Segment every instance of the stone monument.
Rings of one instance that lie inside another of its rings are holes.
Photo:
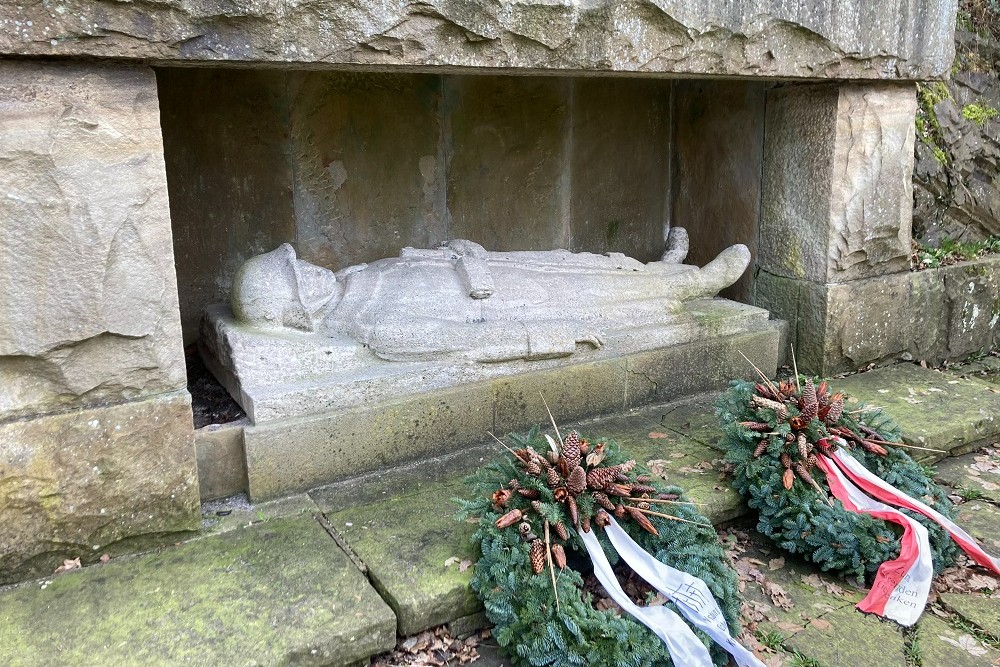
[[[289,243],[247,260],[235,275],[229,305],[209,307],[203,321],[201,343],[206,362],[256,423],[246,431],[249,458],[257,428],[293,427],[294,441],[302,443],[301,419],[328,419],[342,412],[391,405],[400,400],[425,400],[440,391],[464,398],[496,393],[490,382],[532,375],[556,386],[582,367],[594,369],[594,376],[580,383],[575,401],[580,416],[613,410],[645,396],[633,387],[630,400],[627,385],[611,389],[628,359],[732,334],[769,329],[769,348],[776,348],[776,336],[764,310],[711,297],[740,278],[750,261],[750,251],[741,244],[726,249],[703,268],[682,264],[689,246],[685,229],[672,228],[661,260],[644,263],[620,253],[599,254],[563,250],[492,252],[469,240],[452,240],[432,249],[404,248],[398,256],[334,271],[300,260]],[[655,386],[682,383],[665,367],[645,379]],[[275,491],[262,491],[251,472],[251,490],[257,497],[290,490],[288,479],[277,484]],[[492,418],[475,437],[495,426]],[[330,439],[335,427],[317,432]],[[288,445],[281,445],[281,457],[289,453]]]

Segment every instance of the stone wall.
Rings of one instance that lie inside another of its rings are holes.
[[[245,258],[291,241],[305,260],[334,269],[396,255],[403,246],[428,247],[450,238],[469,238],[495,250],[568,248],[575,251],[622,252],[648,262],[661,256],[671,209],[671,82],[664,80],[366,74],[163,69],[158,74],[182,322],[187,343],[196,339],[201,310],[211,303],[227,301],[232,275]],[[731,194],[732,207],[719,206],[686,215],[703,263],[734,242],[753,243],[759,187],[759,136],[763,107],[749,104],[726,142],[715,141],[711,165],[727,165],[724,174],[710,189]],[[684,145],[684,155],[695,161],[714,129],[707,124],[701,136]],[[739,98],[750,84],[731,82],[725,88]],[[727,218],[727,233],[717,233],[722,216]],[[758,104],[764,89],[753,83]],[[705,163],[702,175],[715,168]]]
[[[722,2],[711,0],[605,0],[584,3],[544,0],[498,3],[445,0],[387,3],[358,0],[311,2],[231,2],[220,0],[144,2],[137,0],[66,0],[55,9],[48,3],[7,4],[0,53],[33,56],[134,58],[159,64],[202,61],[369,67],[514,69],[522,71],[664,73],[775,78],[884,79],[924,79],[946,75],[953,56],[952,37],[957,0],[849,0]]]
[[[143,67],[57,64],[0,61],[0,220],[5,221],[0,240],[0,575],[0,584],[33,571],[49,572],[62,558],[94,558],[117,543],[197,527],[198,514],[190,400],[187,395],[155,80],[151,70]]]

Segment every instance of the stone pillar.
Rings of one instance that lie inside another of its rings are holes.
[[[0,584],[49,571],[64,558],[96,559],[101,553],[134,550],[157,535],[196,529],[199,518],[192,417],[185,376],[156,85],[149,67],[0,61],[0,312]]]
[[[849,83],[783,86],[767,91],[762,203],[753,303],[769,309],[774,317],[788,320],[800,368],[823,374],[858,368],[869,362],[891,358],[907,350],[909,343],[909,261],[911,238],[913,146],[916,105],[914,85],[905,83]]]

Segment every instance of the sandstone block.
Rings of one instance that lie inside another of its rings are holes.
[[[199,525],[199,501],[189,394],[185,390],[140,401],[0,424],[0,577],[1,584],[49,572],[65,558],[97,559],[102,553],[127,553],[178,531],[196,530]]]
[[[5,221],[0,243],[0,413],[1,419],[111,401],[128,400],[181,388],[186,385],[155,78],[150,68],[85,64],[45,64],[9,61],[0,62],[0,189],[0,219]]]
[[[823,283],[841,282],[902,271],[908,269],[912,207],[912,156],[916,102],[914,88],[906,84],[825,84],[777,88],[768,92],[763,183],[763,204],[758,264],[771,274]]]
[[[227,497],[247,490],[247,477],[245,455],[243,441],[243,429],[246,424],[246,419],[234,423],[209,425],[195,431],[195,446],[197,461],[200,500],[204,501]]]
[[[787,78],[925,79],[946,75],[953,59],[956,0],[900,0],[891,3],[845,2],[836,5],[763,0],[753,3],[722,3],[712,0],[665,0],[658,2],[535,0],[501,3],[432,0],[417,4],[375,2],[371,0],[226,3],[220,0],[152,5],[134,0],[66,0],[56,12],[45,3],[20,5],[0,36],[0,53],[13,55],[126,57],[158,62],[262,62],[296,66],[312,64],[423,68],[433,67],[704,74]]]
[[[946,267],[937,271],[942,281],[947,302],[947,325],[948,357],[959,358],[993,349],[1000,341],[1000,330],[997,325],[1000,321],[1000,258],[991,257],[972,262]]]

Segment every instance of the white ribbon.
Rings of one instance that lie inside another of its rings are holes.
[[[605,529],[612,544],[626,563],[641,577],[674,602],[683,615],[730,653],[741,667],[765,667],[751,652],[736,642],[731,636],[720,608],[704,582],[693,576],[662,563],[640,547],[613,519]],[[711,667],[712,663],[708,650],[679,616],[665,606],[639,607],[632,602],[621,588],[595,534],[581,532],[584,544],[594,564],[595,575],[608,593],[623,609],[645,625],[664,641],[675,665],[679,667]]]
[[[870,592],[857,606],[861,611],[877,614],[895,621],[904,626],[911,626],[917,621],[925,607],[933,575],[931,552],[927,529],[917,521],[893,508],[868,496],[849,479],[825,455],[818,455],[817,463],[827,476],[827,481],[832,493],[843,503],[846,509],[896,523],[904,527],[899,558],[880,565]]]
[[[646,626],[664,642],[674,664],[678,667],[714,667],[708,649],[694,634],[690,627],[673,611],[663,606],[641,607],[635,605],[621,587],[593,530],[586,532],[580,531],[580,535],[594,565],[594,574],[610,596],[624,610]]]

